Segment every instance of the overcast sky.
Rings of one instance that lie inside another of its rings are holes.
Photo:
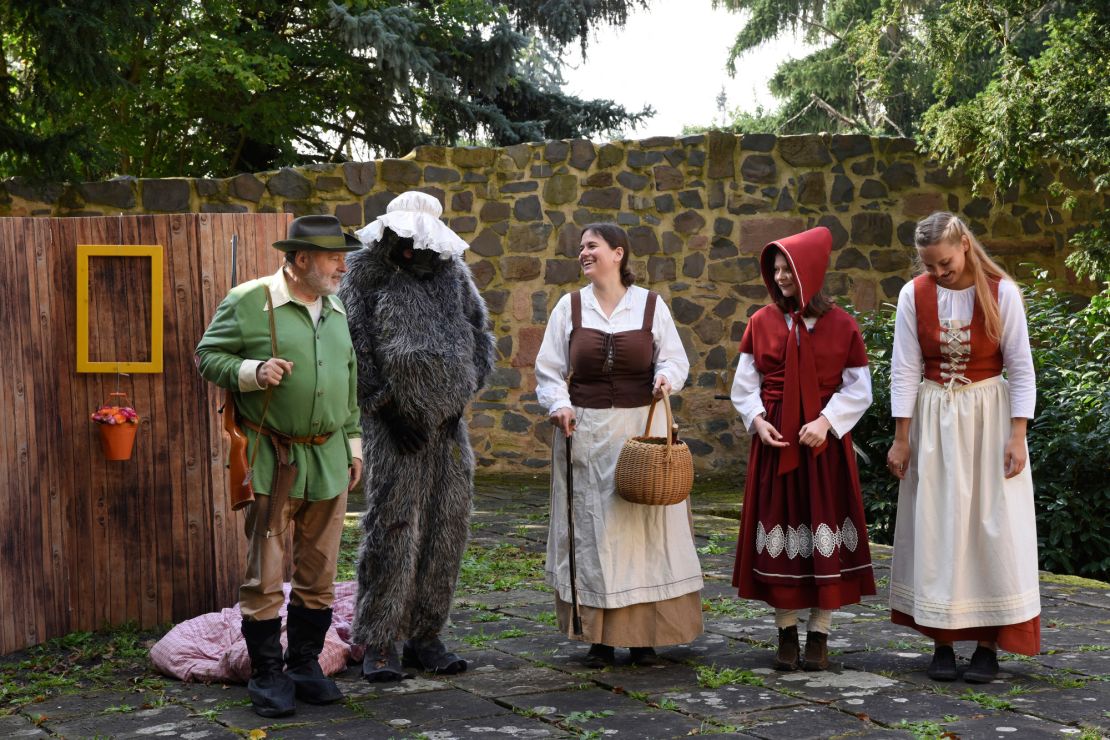
[[[592,36],[584,64],[576,46],[568,56],[571,67],[565,69],[566,91],[585,98],[608,98],[636,111],[648,103],[656,109],[656,115],[634,131],[625,132],[631,138],[680,134],[684,125],[720,123],[716,98],[724,85],[728,109],[754,110],[759,103],[771,111],[777,106],[766,85],[781,61],[809,53],[805,44],[794,38],[780,39],[752,51],[739,60],[735,77],[730,77],[725,67],[729,49],[742,25],[743,15],[713,8],[710,0],[651,0],[650,9],[632,14],[623,30],[603,26]]]

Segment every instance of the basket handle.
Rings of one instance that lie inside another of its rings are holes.
[[[671,461],[672,441],[672,432],[674,425],[671,405],[669,399],[669,392],[664,390],[662,396],[663,403],[667,421],[667,427],[665,431],[666,449],[667,447],[666,460]],[[650,436],[651,424],[655,410],[656,405],[660,399],[653,397],[649,410],[646,426],[644,433],[645,437]]]
[[[112,397],[121,396],[125,402],[125,403],[119,405],[127,406],[131,405],[128,398],[128,394],[124,392],[112,392],[108,394],[109,401]]]

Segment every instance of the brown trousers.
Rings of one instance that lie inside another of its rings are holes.
[[[298,498],[288,498],[280,521],[289,523],[292,530],[292,552],[293,572],[290,604],[311,609],[323,609],[332,606],[338,553],[347,501],[347,491],[329,500],[309,502]],[[249,542],[245,577],[239,593],[240,609],[244,619],[265,620],[276,618],[284,601],[283,586],[283,570],[286,534],[266,537],[270,499],[269,495],[258,495],[255,501],[247,507],[245,529]]]

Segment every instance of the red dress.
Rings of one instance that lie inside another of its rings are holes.
[[[802,447],[797,441],[797,428],[816,417],[841,384],[844,368],[866,366],[867,357],[860,331],[851,315],[835,306],[817,320],[812,330],[796,341],[803,345],[800,360],[788,358],[788,341],[797,335],[788,328],[782,310],[770,304],[752,316],[741,343],[740,352],[752,354],[762,378],[761,394],[767,420],[791,443],[791,448],[765,447],[756,434],[752,440],[733,582],[741,597],[762,600],[777,608],[796,609],[815,607],[829,610],[860,601],[861,596],[875,593],[862,498],[850,433],[838,439],[830,432],[822,448]],[[794,399],[787,398],[789,363],[799,361]],[[784,411],[795,418],[784,418]]]

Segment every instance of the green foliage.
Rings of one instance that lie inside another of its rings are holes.
[[[1055,161],[1070,174],[1049,188],[1080,221],[1089,221],[1089,227],[1074,235],[1072,243],[1078,250],[1067,263],[1079,275],[1102,281],[1110,277],[1110,213],[1080,202],[1068,181],[1089,178],[1098,192],[1110,189],[1110,88],[1105,71],[1110,67],[1110,6],[1101,0],[1078,0],[1049,4],[1027,0],[964,0],[946,3],[927,33],[926,59],[939,71],[935,85],[936,101],[923,117],[921,132],[924,146],[970,176],[978,189],[989,189],[989,182],[1000,192],[1021,184],[1032,193],[1043,189],[1056,176],[1044,163]],[[966,57],[985,51],[998,60],[986,85],[971,84],[964,70]]]
[[[764,680],[760,677],[748,670],[699,665],[695,668],[699,684],[702,688],[715,689],[727,685],[737,685],[764,686]]]
[[[1025,293],[1028,325],[1038,387],[1036,418],[1030,423],[1027,436],[1034,482],[1040,565],[1048,571],[1106,579],[1110,573],[1110,479],[1105,464],[1110,458],[1110,381],[1105,370],[1110,362],[1110,287],[1084,305],[1082,299],[1065,296],[1047,282],[1047,273],[1040,272]],[[886,305],[878,311],[856,314],[869,354],[874,404],[853,431],[853,440],[865,455],[858,460],[870,538],[877,543],[892,542],[898,483],[887,471],[884,463],[895,432],[890,413],[889,372],[894,323],[893,306]]]
[[[730,553],[734,550],[735,544],[735,537],[729,533],[715,533],[710,534],[706,545],[696,548],[698,553],[704,555],[717,555]]]
[[[1041,564],[1047,570],[1105,580],[1110,576],[1110,478],[1107,474],[1107,462],[1110,458],[1110,380],[1106,371],[1110,361],[1110,287],[1080,307],[1045,284],[1043,272],[1026,295],[1031,341],[1038,382],[1038,407],[1029,429],[1030,463],[1034,478]]]
[[[963,699],[974,702],[987,709],[994,710],[1009,710],[1014,707],[1010,702],[988,693],[975,691],[969,688],[964,691],[959,697]]]
[[[165,680],[151,671],[148,654],[149,646],[161,634],[139,631],[133,623],[100,632],[77,631],[0,659],[0,717],[19,711],[26,711],[27,705],[42,702],[50,697],[95,689],[117,689],[124,680],[136,695],[136,702],[144,708],[164,705]],[[135,707],[128,705],[116,705],[104,710],[109,713],[131,712]]]
[[[910,732],[914,736],[915,740],[940,740],[943,738],[951,736],[942,725],[936,722],[926,720],[913,722],[907,720],[903,720],[893,727]]]
[[[872,385],[873,401],[871,407],[852,431],[852,438],[857,451],[857,462],[870,541],[891,545],[893,538],[898,491],[898,481],[889,472],[886,466],[886,454],[893,442],[894,426],[890,413],[890,363],[895,321],[895,305],[884,304],[874,311],[853,314],[859,325],[868,354]]]
[[[841,0],[715,0],[713,5],[748,14],[729,55],[731,67],[756,47],[785,33],[803,31],[805,40],[819,47],[807,56],[782,63],[769,85],[781,105],[777,111],[733,112],[732,130],[744,132],[805,133],[818,131],[916,136],[925,150],[970,177],[977,193],[999,196],[1017,186],[1034,195],[1048,190],[1084,227],[1070,235],[1075,250],[1067,264],[1077,275],[1100,281],[1110,278],[1110,212],[1099,205],[1099,196],[1080,196],[1075,184],[1090,180],[1097,194],[1110,188],[1110,6],[1105,0]]]
[[[1104,210],[1099,212],[1091,226],[1079,230],[1071,239],[1071,244],[1077,249],[1065,259],[1067,266],[1075,272],[1077,276],[1106,279],[1110,276],[1110,210]]]
[[[506,544],[487,547],[471,543],[465,552],[461,566],[459,580],[459,589],[465,593],[478,593],[509,590],[524,587],[535,587],[542,582],[545,555],[525,551],[518,547]]]
[[[933,102],[931,69],[920,63],[923,45],[915,30],[933,4],[922,2],[893,2],[889,0],[716,0],[713,5],[748,14],[730,52],[729,67],[735,73],[739,61],[758,46],[788,32],[801,32],[807,43],[820,47],[805,57],[784,61],[770,81],[770,90],[782,103],[775,113],[734,111],[731,129],[744,132],[801,133],[820,131],[851,133],[912,135],[922,112]]]
[[[11,0],[0,5],[0,176],[100,179],[115,174],[142,176],[224,176],[287,165],[406,154],[415,144],[478,141],[505,145],[527,140],[573,137],[612,131],[650,115],[650,107],[634,113],[606,100],[583,100],[561,93],[562,50],[575,39],[584,44],[595,23],[623,23],[629,11],[645,5],[644,0],[607,0],[603,2],[455,0],[439,3],[409,3],[392,0],[281,2],[274,0],[90,0],[80,3],[46,3],[35,0]]]

